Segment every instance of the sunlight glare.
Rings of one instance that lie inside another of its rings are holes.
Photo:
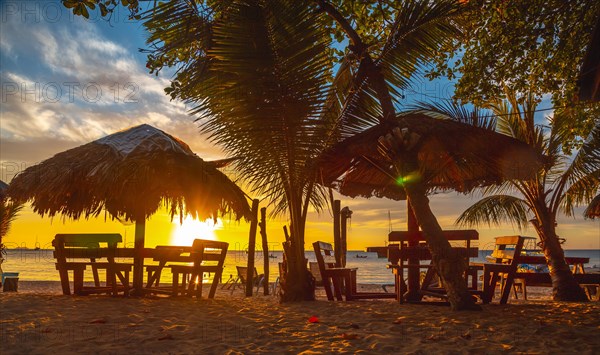
[[[191,246],[195,238],[196,239],[200,239],[217,240],[214,231],[222,227],[222,223],[220,219],[218,219],[216,225],[213,220],[210,218],[204,221],[197,220],[189,215],[184,218],[183,224],[180,225],[178,217],[174,218],[175,229],[173,231],[171,238],[172,245]]]

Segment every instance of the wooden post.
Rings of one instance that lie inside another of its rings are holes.
[[[256,236],[257,232],[259,200],[255,198],[252,203],[251,217],[252,217],[250,228],[249,236],[248,255],[247,267],[246,284],[246,296],[253,296],[254,267],[255,269],[255,252]]]
[[[407,287],[408,289],[406,297],[407,301],[421,301],[420,288],[420,268],[412,267],[408,269],[408,283]],[[419,226],[413,211],[411,203],[407,199],[407,229],[409,233],[409,247],[418,246],[418,235],[415,233],[419,231]],[[407,261],[412,265],[416,265],[420,264],[420,260],[417,258],[412,258]]]
[[[333,208],[334,242],[334,253],[337,266],[341,266],[341,243],[340,212],[341,204],[340,200],[334,200]]]
[[[269,258],[270,258],[268,246],[266,227],[266,207],[260,208],[260,213],[261,219],[259,224],[260,228],[260,232],[262,241],[262,245],[264,257],[264,280],[263,284],[264,288],[264,295],[269,295]]]
[[[143,285],[144,263],[144,258],[143,254],[145,245],[145,216],[140,216],[136,219],[135,232],[134,253],[133,276],[133,281],[134,295],[139,296],[143,296]]]
[[[352,212],[348,207],[344,207],[341,211],[341,266],[346,268],[347,252],[347,219],[351,218]]]

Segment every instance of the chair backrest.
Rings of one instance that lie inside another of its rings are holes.
[[[67,258],[84,258],[89,259],[94,258],[111,257],[115,256],[115,251],[118,243],[122,242],[122,236],[117,233],[112,234],[56,234],[52,243],[55,249],[54,256],[58,262],[65,262]]]
[[[225,242],[211,240],[195,239],[192,245],[192,258],[196,267],[203,266],[203,267],[212,266],[216,269],[222,269],[224,264],[229,244]]]
[[[495,263],[504,263],[517,264],[524,244],[525,238],[521,236],[504,236],[495,238],[495,247],[491,255],[491,257]]]
[[[238,276],[240,280],[241,283],[244,284],[246,283],[246,278],[248,270],[248,267],[242,266],[236,266],[237,272],[238,272]],[[258,273],[256,267],[254,268],[253,281],[255,281],[258,277]]]
[[[323,270],[337,267],[336,260],[334,254],[333,248],[331,244],[319,241],[313,243],[313,247],[318,264],[322,274]]]

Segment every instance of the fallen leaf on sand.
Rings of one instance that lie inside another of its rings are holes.
[[[107,323],[106,319],[97,319],[90,321],[89,324],[103,324]]]
[[[509,344],[502,344],[503,349],[508,350],[510,350],[514,348],[514,346]]]
[[[171,334],[167,334],[157,339],[160,341],[165,340],[174,340],[173,336]]]
[[[309,323],[319,323],[319,320],[317,316],[311,316],[308,320]]]
[[[470,332],[467,332],[463,334],[462,333],[461,338],[468,340],[470,340],[472,336],[471,336]]]
[[[341,335],[342,339],[347,340],[352,340],[357,339],[360,337],[356,334],[352,333],[342,333]]]

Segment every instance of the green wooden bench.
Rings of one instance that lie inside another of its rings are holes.
[[[129,291],[129,274],[132,268],[132,264],[126,263],[116,263],[115,257],[123,254],[117,247],[118,243],[122,242],[122,236],[118,234],[56,234],[53,243],[56,262],[56,268],[59,272],[63,294],[70,295],[69,271],[73,271],[73,286],[75,294],[82,295],[96,293],[109,293],[116,296],[120,290],[127,296]],[[94,287],[86,287],[83,282],[84,272],[89,266],[92,270],[94,281]],[[102,287],[98,271],[101,269],[106,270],[106,284]],[[118,278],[120,285],[116,282]]]

